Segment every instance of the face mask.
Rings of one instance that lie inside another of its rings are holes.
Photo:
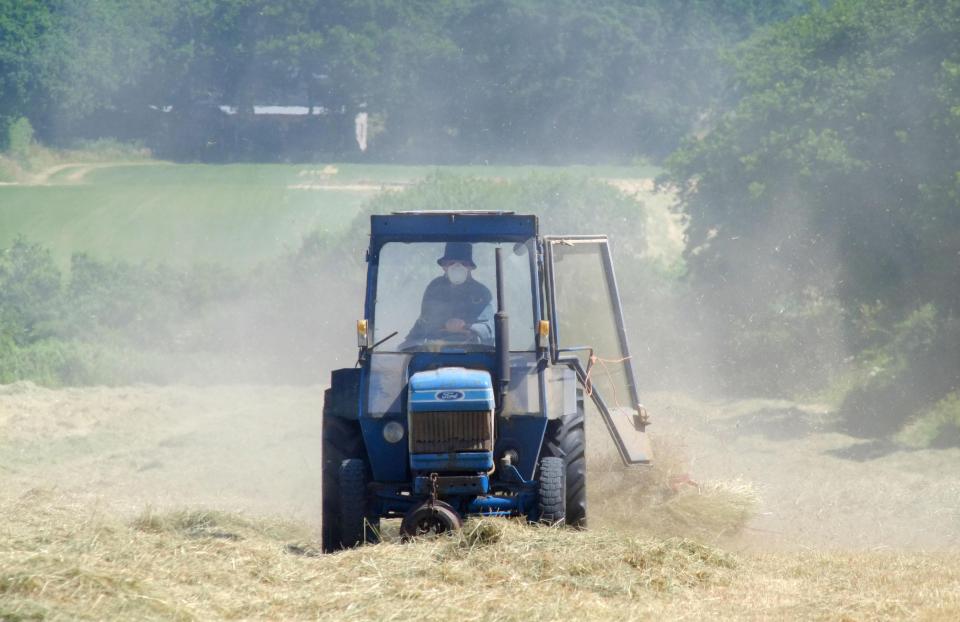
[[[457,263],[449,266],[446,270],[446,274],[448,279],[452,284],[457,285],[461,284],[466,280],[469,271],[468,268],[461,264]]]

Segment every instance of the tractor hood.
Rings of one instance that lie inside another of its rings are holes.
[[[410,379],[408,397],[408,431],[411,469],[416,473],[459,472],[474,473],[488,471],[493,468],[494,394],[491,377],[487,371],[448,367],[435,370],[415,373]]]
[[[435,411],[485,411],[494,409],[494,393],[490,372],[459,367],[446,367],[435,370],[419,372],[412,375],[409,382],[409,407],[412,412]]]

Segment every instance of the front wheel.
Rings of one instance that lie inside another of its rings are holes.
[[[565,466],[562,458],[554,457],[543,457],[540,463],[540,473],[538,485],[538,499],[539,521],[551,525],[562,523],[565,519],[566,513],[566,487]]]

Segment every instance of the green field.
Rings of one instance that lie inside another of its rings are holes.
[[[85,252],[100,258],[119,258],[133,261],[156,260],[177,263],[217,261],[245,267],[298,245],[305,234],[317,230],[334,234],[344,229],[368,199],[380,191],[384,184],[402,187],[437,172],[484,177],[511,179],[528,175],[563,172],[605,178],[647,178],[659,172],[654,167],[521,167],[495,166],[449,167],[372,165],[276,164],[193,165],[152,163],[136,164],[66,166],[42,178],[42,183],[0,186],[0,246],[6,246],[19,235],[50,248],[59,264],[66,266],[72,253]]]

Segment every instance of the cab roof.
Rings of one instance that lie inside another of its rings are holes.
[[[378,247],[387,241],[472,241],[497,240],[522,241],[538,235],[538,218],[534,215],[522,215],[507,211],[423,211],[397,212],[387,215],[371,215],[371,246]]]

